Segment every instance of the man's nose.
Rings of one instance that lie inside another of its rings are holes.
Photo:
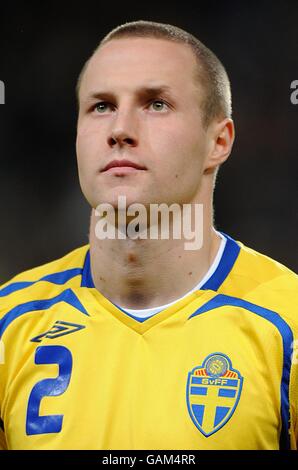
[[[109,146],[114,147],[118,144],[120,147],[127,146],[135,147],[138,143],[137,134],[137,126],[136,117],[132,116],[132,114],[127,112],[128,113],[122,113],[117,116],[113,124],[114,124],[109,134],[108,138],[108,142]]]

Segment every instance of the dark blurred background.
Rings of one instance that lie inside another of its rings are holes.
[[[80,191],[77,174],[75,151],[75,139],[77,114],[74,88],[82,65],[92,52],[102,36],[112,28],[127,21],[142,19],[174,24],[193,33],[215,52],[225,65],[232,83],[234,117],[236,128],[236,139],[232,155],[219,174],[215,198],[215,215],[217,227],[235,238],[298,271],[297,235],[298,231],[298,141],[298,106],[290,103],[291,82],[298,79],[298,1],[261,1],[257,2],[216,1],[188,3],[161,2],[118,3],[106,2],[69,4],[53,3],[31,7],[28,1],[21,5],[1,6],[0,27],[0,79],[6,84],[5,105],[0,105],[0,193],[1,201],[0,282],[4,282],[17,273],[61,256],[88,241],[89,208]]]

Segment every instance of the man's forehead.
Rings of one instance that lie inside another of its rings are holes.
[[[112,39],[98,48],[94,54],[94,59],[104,61],[113,61],[114,59],[118,60],[125,56],[126,59],[128,56],[133,63],[136,54],[142,55],[143,60],[150,59],[164,55],[170,60],[180,60],[183,58],[186,60],[194,61],[194,55],[191,47],[187,44],[163,38],[141,37],[127,37],[123,38]]]
[[[186,45],[172,42],[172,41],[148,38],[126,38],[122,39],[112,40],[98,49],[91,58],[85,73],[84,82],[84,87],[89,94],[92,89],[101,86],[105,88],[113,84],[132,85],[145,88],[155,87],[172,88],[180,82],[182,86],[184,79],[188,79],[195,74],[196,61],[192,50]]]

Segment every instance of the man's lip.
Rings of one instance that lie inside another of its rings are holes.
[[[127,160],[124,159],[120,160],[114,160],[108,163],[101,171],[102,172],[109,170],[110,168],[119,167],[117,168],[126,167],[131,167],[140,170],[146,170],[146,168],[134,162]]]

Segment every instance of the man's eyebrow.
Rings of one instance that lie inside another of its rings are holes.
[[[137,90],[137,94],[139,94],[141,96],[148,96],[148,97],[166,94],[171,96],[172,92],[171,88],[167,85],[161,85],[159,86],[149,86],[140,88]]]
[[[135,90],[136,95],[142,98],[151,98],[156,96],[163,95],[172,96],[172,92],[171,88],[167,85],[158,85],[156,86],[147,86],[141,87]],[[116,98],[116,94],[114,92],[107,90],[100,90],[89,93],[86,98],[86,101],[92,101],[98,99],[112,100]]]

